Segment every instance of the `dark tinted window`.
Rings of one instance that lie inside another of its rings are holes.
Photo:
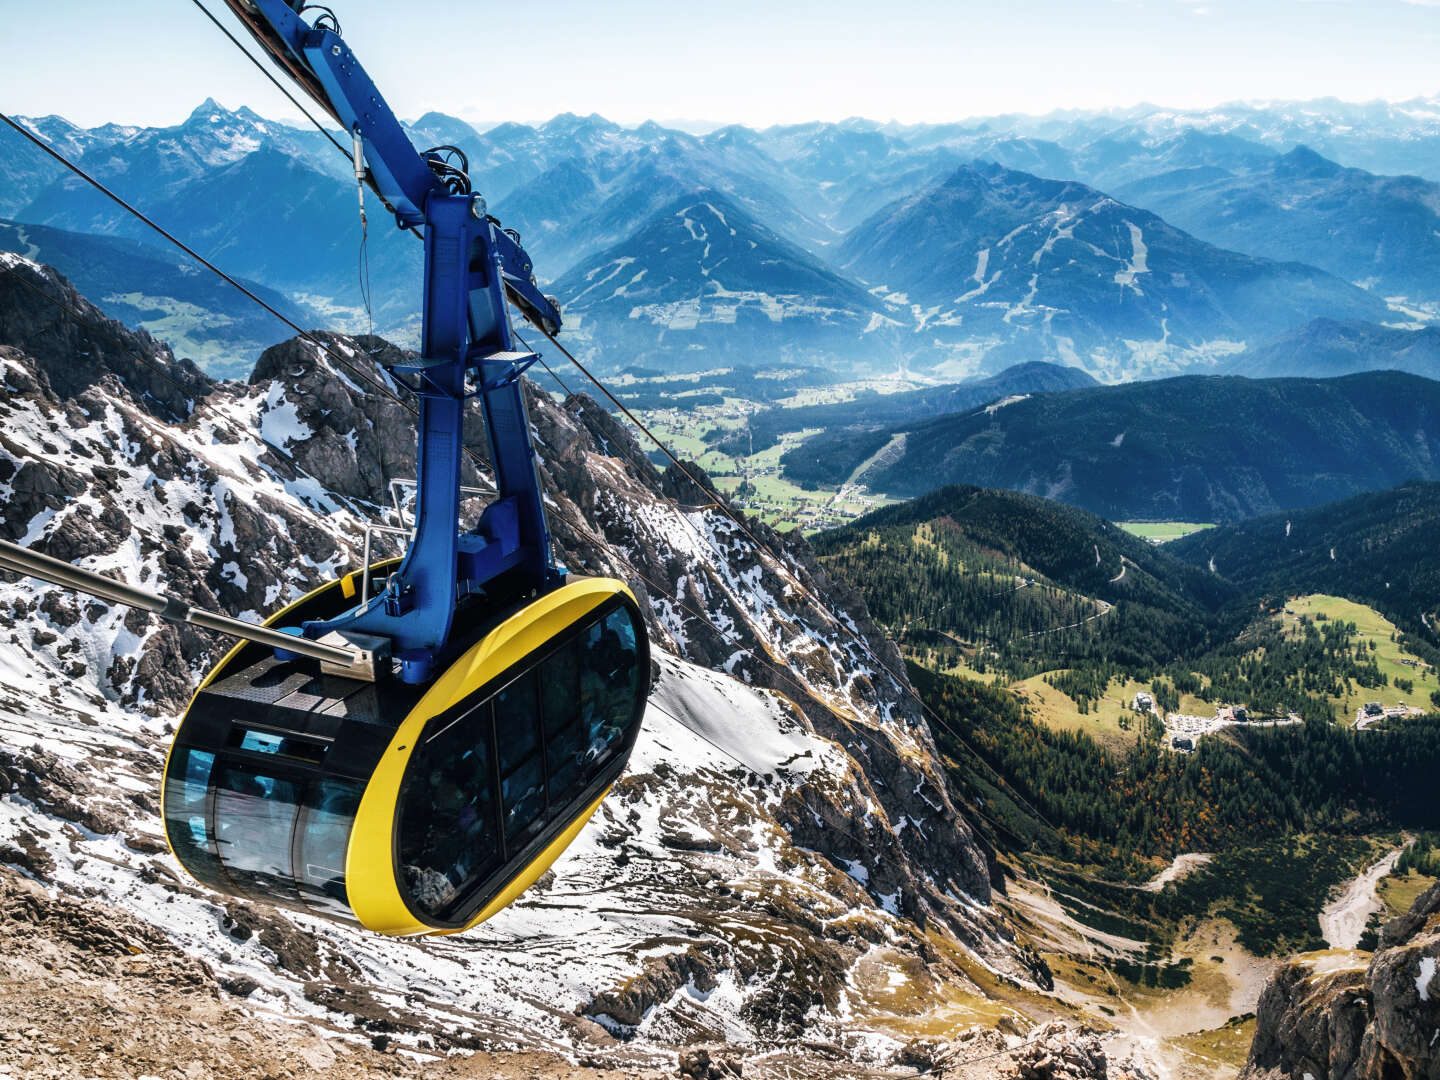
[[[540,749],[539,726],[539,709],[535,675],[532,671],[521,676],[494,697],[494,710],[501,782],[501,797],[507,841],[512,849],[531,826],[538,824],[546,806],[544,763]]]
[[[245,764],[226,761],[222,758],[216,774],[216,839],[218,855],[235,887],[260,900],[277,895],[285,899],[296,899],[291,871],[291,846],[302,784],[258,773]]]
[[[189,872],[203,883],[218,888],[226,888],[211,846],[206,811],[209,781],[215,760],[214,753],[176,746],[171,755],[165,790],[164,810],[168,837],[177,857]]]
[[[549,777],[549,796],[552,807],[563,807],[573,794],[571,790],[583,778],[587,743],[576,706],[579,700],[580,642],[573,640],[558,649],[540,665],[537,672],[542,701],[542,712]]]
[[[361,786],[352,782],[333,779],[321,779],[312,782],[308,801],[309,805],[301,825],[299,857],[300,887],[308,904],[334,914],[347,915],[345,884],[345,857],[353,821],[361,796]]]
[[[633,732],[642,680],[637,624],[624,607],[572,634],[531,671],[521,673],[488,700],[454,719],[438,723],[412,757],[400,795],[399,860],[411,907],[420,915],[445,920],[457,917],[492,872],[556,822],[605,766],[612,763]]]
[[[619,750],[634,721],[639,676],[635,625],[628,611],[622,608],[614,611],[601,622],[589,628],[581,640],[580,717],[587,743],[586,756],[591,771],[597,769]]]
[[[410,764],[401,797],[400,866],[413,904],[422,914],[443,917],[497,864],[499,851],[493,795],[494,765],[491,755],[491,706],[487,701],[468,712],[420,744]]]

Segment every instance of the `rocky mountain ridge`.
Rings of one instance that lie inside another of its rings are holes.
[[[1283,1080],[1305,1076],[1351,1077],[1357,1080],[1433,1080],[1440,1075],[1440,978],[1436,977],[1440,956],[1440,888],[1438,884],[1419,896],[1409,912],[1385,923],[1374,955],[1323,956],[1294,963],[1277,972],[1262,995],[1258,1009],[1256,1036],[1240,1080]]]
[[[414,1047],[523,1043],[582,1048],[614,1037],[657,1053],[705,1039],[751,1047],[804,1038],[832,1043],[847,1061],[884,1058],[898,1021],[883,988],[904,977],[920,1002],[997,983],[1051,1013],[1004,920],[989,906],[992,866],[951,799],[914,695],[881,667],[902,668],[855,595],[827,580],[803,542],[754,526],[763,550],[674,473],[657,474],[626,430],[584,396],[558,403],[531,387],[529,402],[559,556],[575,571],[620,575],[640,596],[658,652],[658,676],[644,733],[627,776],[553,874],[513,908],[462,940],[394,941],[218,898],[183,880],[163,852],[154,794],[171,719],[223,641],[6,576],[0,594],[11,628],[0,646],[0,853],[48,889],[122,907],[213,968],[231,992],[280,1013],[341,1021]],[[173,361],[164,347],[105,318],[52,271],[9,255],[0,271],[0,358],[6,390],[0,409],[0,536],[250,619],[356,562],[363,522],[382,518],[385,484],[414,470],[410,417],[312,344],[298,339],[266,351],[248,383],[218,382]],[[386,342],[324,335],[327,347],[379,380]],[[18,277],[60,302],[38,303]]]

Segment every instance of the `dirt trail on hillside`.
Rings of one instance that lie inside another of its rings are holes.
[[[1213,859],[1213,855],[1206,853],[1187,853],[1176,856],[1172,863],[1153,878],[1139,887],[1144,892],[1159,893],[1168,882],[1180,880]]]

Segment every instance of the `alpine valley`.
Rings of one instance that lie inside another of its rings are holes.
[[[1149,106],[911,125],[863,120],[694,132],[573,115],[483,128],[434,111],[404,125],[416,145],[458,147],[490,214],[518,232],[565,316],[557,341],[520,382],[555,559],[573,574],[615,577],[633,594],[652,648],[644,719],[629,765],[558,860],[504,909],[463,934],[397,938],[213,890],[186,875],[167,844],[158,790],[179,717],[229,643],[198,628],[0,572],[0,1078],[680,1080],[1440,1080],[1440,401],[1440,99],[1357,105],[1327,99],[1178,110]],[[307,333],[295,333],[7,127],[0,136],[0,539],[251,623],[401,547],[412,523],[399,491],[417,474],[415,422],[402,372],[417,368],[422,248],[371,197],[362,234],[352,162],[323,135],[207,100],[175,127],[79,126],[53,115],[22,123]],[[473,403],[463,421],[462,520],[474,526],[494,486],[491,434]]]

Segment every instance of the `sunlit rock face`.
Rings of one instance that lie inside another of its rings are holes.
[[[744,1045],[823,1037],[859,1060],[890,1052],[872,1019],[922,1010],[944,990],[984,996],[974,977],[1034,987],[991,906],[988,860],[952,801],[928,730],[895,649],[874,627],[861,600],[815,566],[805,541],[733,522],[681,471],[657,472],[627,430],[587,396],[559,401],[530,386],[528,402],[557,557],[574,573],[617,575],[639,596],[655,646],[654,695],[633,761],[589,829],[519,903],[468,935],[444,940],[388,940],[198,889],[166,852],[156,806],[167,737],[198,679],[228,646],[212,637],[6,575],[0,587],[0,857],[50,888],[141,920],[264,1008],[369,1027],[415,1045],[462,1048],[490,1040],[582,1046],[603,1036],[658,1049],[707,1040]],[[0,535],[72,562],[252,620],[359,563],[364,523],[386,520],[389,480],[414,476],[413,419],[369,384],[395,349],[379,339],[320,335],[331,353],[299,339],[266,350],[249,382],[214,382],[94,309],[51,270],[11,257],[0,281]],[[486,486],[484,442],[477,424],[463,482]]]

